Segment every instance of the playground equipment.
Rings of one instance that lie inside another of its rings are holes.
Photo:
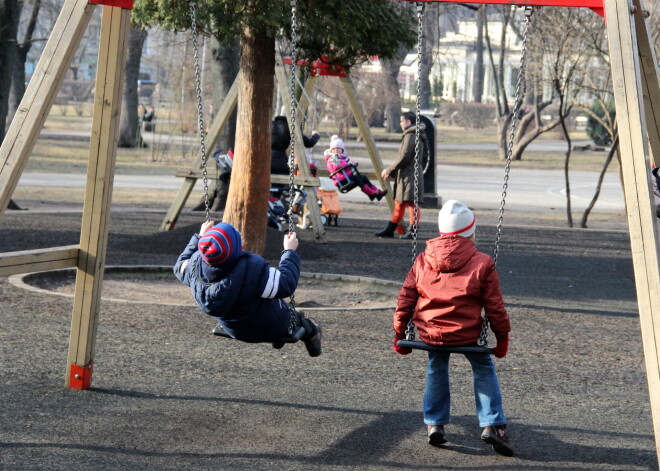
[[[642,8],[641,0],[537,0],[487,0],[471,3],[516,5],[528,7],[554,6],[569,7],[586,7],[607,18],[606,26],[608,35],[615,100],[620,139],[620,149],[630,232],[639,309],[657,451],[659,458],[660,418],[660,318],[660,261],[658,255],[658,232],[655,221],[655,213],[649,177],[650,163],[657,167],[660,154],[660,88],[653,45],[645,20],[649,13]],[[506,193],[512,143],[509,143],[494,259],[497,261]],[[413,261],[416,254],[416,222],[413,228]],[[398,345],[427,349],[424,344],[410,345],[408,340]],[[423,2],[417,2],[419,23],[423,14]],[[424,0],[451,3],[457,3],[453,0]],[[417,218],[417,201],[415,201],[415,218]],[[419,125],[419,107],[418,103],[417,123]],[[416,148],[419,138],[419,130],[416,136]],[[416,155],[416,170],[420,160]],[[511,136],[515,129],[513,122]]]
[[[290,109],[293,103],[297,105],[296,122],[301,122],[302,112],[309,104],[309,97],[312,95],[319,77],[336,77],[340,80],[359,130],[363,138],[381,188],[389,190],[386,198],[391,211],[394,206],[389,183],[380,177],[383,167],[381,158],[355,90],[353,83],[344,68],[330,65],[320,60],[313,61],[310,65],[308,60],[284,58],[277,51],[275,70],[276,81],[285,108]],[[203,177],[202,160],[198,157],[189,169],[177,172],[176,176],[185,178],[160,227],[161,232],[173,229],[198,179]],[[238,87],[235,81],[224,100],[206,136],[207,145],[212,148],[217,141],[233,110],[237,106]],[[310,67],[310,75],[305,83],[299,105],[289,90],[290,74],[286,70],[287,66],[305,66]],[[314,194],[313,188],[321,186],[318,178],[312,176],[308,166],[299,165],[300,176],[294,176],[294,184],[304,187],[308,194]],[[316,241],[325,242],[326,238],[319,209],[316,205],[307,205]],[[306,160],[301,132],[291,132],[292,142],[291,149],[300,149],[295,154],[301,162]],[[289,177],[281,175],[271,175],[271,184],[289,184]]]
[[[66,386],[77,389],[88,389],[91,383],[97,320],[105,259],[118,130],[124,60],[132,0],[66,0],[14,119],[0,148],[0,217],[4,213],[87,24],[97,4],[103,5],[103,11],[86,192],[84,202],[80,241],[78,245],[0,254],[0,276],[60,268],[77,267],[77,274],[66,377]],[[660,90],[653,47],[644,17],[645,13],[640,0],[490,0],[473,3],[487,3],[538,7],[545,6],[586,7],[606,16],[620,143],[634,269],[655,434],[660,437],[660,265],[655,214],[649,177],[649,160],[660,157]],[[222,107],[235,103],[237,91],[234,85]],[[363,128],[368,150],[376,150],[367,128]],[[302,148],[299,133],[293,144],[298,150]],[[223,123],[215,120],[209,135]],[[345,89],[350,85],[342,79]],[[352,108],[360,104],[352,101]]]
[[[521,53],[515,93],[506,159],[504,179],[494,254],[494,262],[496,267],[498,257],[506,198],[515,133],[518,119],[518,115],[522,101],[521,93],[525,70],[526,49],[533,9],[528,6],[525,10],[525,27],[523,32]],[[430,345],[416,339],[415,328],[412,316],[409,321],[406,332],[406,338],[397,342],[396,346],[431,351],[441,351],[451,353],[493,353],[493,349],[487,346],[487,338],[489,322],[486,314],[484,312],[480,336],[477,341],[477,346],[442,346]],[[418,198],[420,159],[420,102],[420,83],[418,80],[417,89],[416,115],[415,159],[414,170],[415,189],[414,210],[414,222],[411,229],[412,237],[412,261],[414,265],[417,254],[417,246],[419,207]],[[424,4],[418,3],[417,11],[418,23],[418,55],[417,59],[418,69],[421,68],[421,62],[423,35]]]

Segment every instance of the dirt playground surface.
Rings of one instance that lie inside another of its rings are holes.
[[[374,470],[658,470],[646,380],[628,235],[620,221],[606,230],[566,229],[514,217],[505,228],[498,269],[513,326],[509,356],[496,361],[516,457],[502,458],[479,440],[469,365],[463,357],[452,358],[452,424],[446,427],[449,443],[441,449],[428,446],[421,411],[426,359],[421,351],[402,358],[392,352],[391,310],[321,310],[310,314],[324,326],[324,354],[310,359],[300,343],[279,349],[215,338],[209,332],[215,321],[192,307],[102,301],[96,338],[92,390],[78,391],[64,388],[72,304],[71,298],[23,290],[0,276],[0,470]],[[407,241],[375,239],[372,233],[383,228],[387,214],[353,211],[341,216],[339,227],[327,228],[329,244],[314,244],[310,231],[301,233],[302,271],[373,277],[401,283],[410,266],[411,246]],[[157,232],[164,212],[137,212],[124,209],[112,212],[106,265],[172,265],[203,217],[185,212],[173,232]],[[0,222],[0,252],[79,243],[80,212],[33,212],[7,212]],[[491,254],[495,218],[480,216],[476,242],[480,249]],[[281,250],[282,233],[270,231],[265,257],[276,262]],[[121,295],[154,290],[154,286],[137,279],[116,288]],[[434,238],[437,232],[430,210],[421,227],[421,239]],[[316,292],[311,300],[323,304],[336,296],[328,282],[326,299]]]

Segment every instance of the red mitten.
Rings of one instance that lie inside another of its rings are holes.
[[[496,358],[501,358],[505,357],[508,351],[509,344],[509,340],[508,336],[506,337],[497,339],[497,345],[493,348],[493,353]]]
[[[393,350],[397,353],[401,355],[406,355],[412,353],[412,349],[410,348],[397,346],[397,341],[405,339],[405,335],[399,334],[395,334],[395,336],[393,344]]]

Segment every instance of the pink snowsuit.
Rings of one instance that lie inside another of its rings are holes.
[[[362,175],[357,172],[353,172],[352,167],[348,167],[344,171],[332,176],[335,186],[339,187],[339,181],[343,184],[348,177],[355,180],[361,188],[362,192],[369,196],[376,195],[379,190],[370,182],[368,178]],[[346,154],[337,154],[331,153],[328,149],[324,153],[327,169],[331,175],[336,172],[351,164],[355,165],[357,168],[358,163],[353,163]]]

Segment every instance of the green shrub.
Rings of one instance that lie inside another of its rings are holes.
[[[612,144],[612,136],[604,126],[595,118],[590,114],[588,118],[586,131],[588,136],[592,139],[595,144],[601,146],[606,146]],[[610,118],[610,122],[614,122],[616,114],[615,106],[613,101],[610,101],[607,106],[607,110],[599,103],[594,103],[590,108],[591,112],[602,119],[607,122],[606,113],[609,113]]]

